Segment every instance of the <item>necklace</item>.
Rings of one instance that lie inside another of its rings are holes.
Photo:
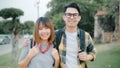
[[[47,52],[51,45],[51,43],[48,43],[47,47],[45,47],[47,48],[43,50],[43,49],[40,43],[39,42],[38,46],[41,53],[45,54]]]

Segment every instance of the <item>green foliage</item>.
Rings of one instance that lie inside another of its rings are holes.
[[[11,34],[13,32],[13,28],[15,28],[16,29],[14,33],[17,34],[18,33],[23,29],[24,25],[19,22],[16,21],[14,24],[13,21],[9,20],[3,20],[5,21],[0,21],[1,27],[2,28],[0,28],[2,32],[0,34]]]
[[[5,28],[6,28],[8,29],[4,29],[2,30],[6,32],[4,33],[10,33],[8,32],[15,34],[13,35],[17,35],[23,28],[23,26],[19,21],[19,16],[23,15],[25,13],[21,10],[16,8],[3,8],[5,9],[1,9],[0,12],[0,17],[5,18],[3,19],[12,18],[12,21],[8,21],[6,20],[2,22],[6,22],[3,24],[5,24]]]
[[[5,9],[1,9],[0,14],[0,16],[4,18],[4,19],[11,18],[9,17],[15,18],[20,16],[24,14],[25,13],[21,10],[16,8],[3,8]]]
[[[99,21],[100,25],[105,32],[113,32],[115,29],[115,17],[112,15],[101,15],[103,16],[99,16]]]
[[[114,24],[118,21],[115,21],[115,17],[117,19],[118,16],[116,15],[118,15],[119,7],[118,8],[120,1],[118,0],[105,0],[101,1],[103,2],[102,6],[105,6],[107,14],[99,16],[99,19],[100,25],[105,32],[112,32],[116,29],[114,28],[118,26],[114,26],[118,24]]]
[[[0,34],[4,34],[3,27],[3,22],[0,21]]]
[[[81,10],[81,14],[82,18],[79,24],[78,25],[79,27],[85,30],[86,30],[92,34],[94,30],[94,16],[97,10],[98,6],[98,4],[93,1],[87,0],[80,0],[82,1],[76,0],[68,0],[70,1],[66,0],[53,0],[48,4],[48,8],[52,8],[51,9],[47,14],[46,12],[46,16],[50,17],[52,19],[54,23],[55,29],[63,28],[65,25],[64,21],[62,19],[63,13],[64,15],[63,9],[66,4],[71,2],[75,2],[76,3],[80,6]]]
[[[53,21],[55,29],[59,29],[63,27],[64,27],[65,24],[62,18],[62,14],[58,14],[60,15],[55,15],[53,18],[54,21]],[[56,23],[56,21],[57,21],[57,22]]]
[[[94,27],[94,17],[98,7],[99,6],[94,3],[95,2],[92,3],[84,2],[80,4],[81,8],[81,16],[82,18],[79,24],[78,23],[78,27],[80,27],[80,28],[85,30],[91,34],[93,37]]]
[[[105,6],[107,9],[108,14],[113,15],[114,15],[116,14],[114,13],[119,11],[119,6],[118,8],[120,1],[118,0],[106,0],[106,1],[103,6]]]
[[[50,0],[52,1],[48,3],[48,8],[52,9],[46,13],[46,16],[50,17],[53,21],[54,23],[55,29],[58,29],[64,27],[65,24],[63,24],[64,21],[62,19],[62,15],[64,14],[63,9],[66,4],[71,2],[75,2],[76,3],[80,6],[82,19],[81,20],[79,24],[78,23],[78,27],[79,27],[87,31],[93,36],[94,30],[94,17],[97,11],[101,10],[102,5],[103,6],[106,6],[107,7],[107,11],[109,14],[110,15],[114,15],[114,12],[118,11],[118,8],[119,0]],[[114,27],[114,24],[113,25]]]
[[[3,20],[5,21],[1,21],[3,22],[3,26],[1,26],[5,28],[2,28],[3,30],[6,34],[10,34],[12,30],[11,29],[13,28],[13,24],[11,23],[14,23],[10,20]]]
[[[34,26],[34,22],[32,21],[25,21],[24,24],[24,33],[26,34],[29,33],[27,34],[32,34],[33,32]]]
[[[22,33],[22,30],[24,30],[24,33],[27,34],[27,33],[32,34],[34,27],[34,22],[32,21],[25,21],[24,24],[16,21],[14,24],[11,20],[3,20],[5,21],[0,21],[0,34],[11,34],[13,32],[13,28],[17,28],[16,29],[14,33]]]

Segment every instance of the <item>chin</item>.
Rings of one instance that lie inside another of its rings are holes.
[[[41,38],[44,40],[48,40],[48,38]]]
[[[68,26],[70,27],[74,27],[76,26],[70,25]]]

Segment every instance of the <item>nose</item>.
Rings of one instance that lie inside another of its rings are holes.
[[[70,18],[73,19],[74,17],[74,15],[71,15]]]
[[[43,32],[46,32],[46,30],[47,29],[43,28]]]

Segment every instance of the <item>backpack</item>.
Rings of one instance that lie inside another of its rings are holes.
[[[64,30],[62,29],[58,29],[60,30],[56,31],[56,35],[54,43],[54,47],[58,49],[59,51],[58,47],[61,41],[62,35],[64,32]],[[80,47],[81,51],[85,51],[85,31],[81,29],[78,30],[80,30],[78,36],[80,39]]]
[[[33,39],[32,37],[30,40],[30,48],[31,48],[36,45],[36,43]],[[34,42],[34,43],[33,44],[33,42]]]

